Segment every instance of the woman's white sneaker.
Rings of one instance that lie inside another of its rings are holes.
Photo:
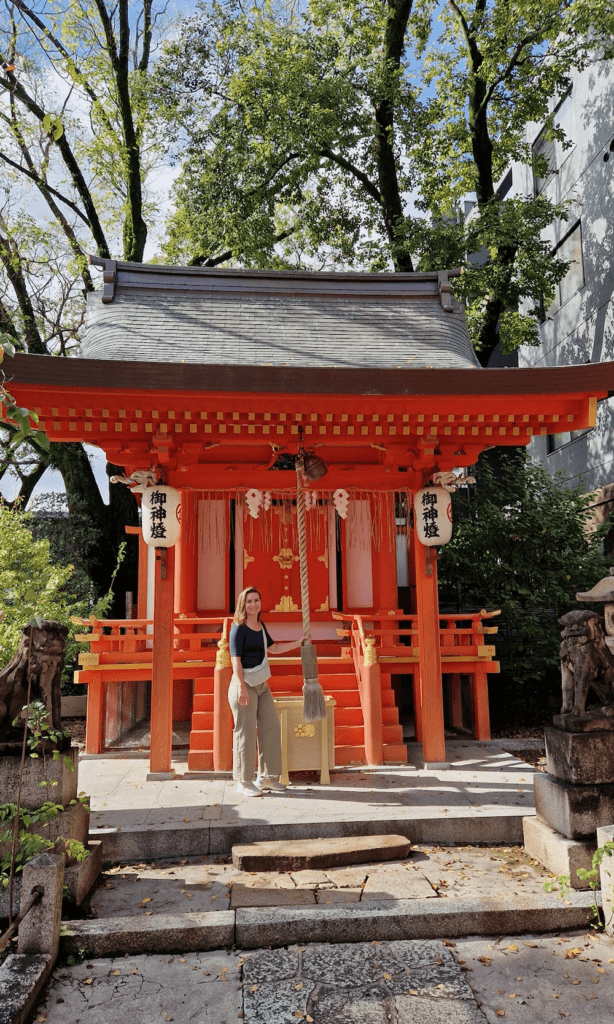
[[[285,792],[287,787],[274,778],[267,778],[257,777],[254,786],[260,791],[269,790],[273,792]]]
[[[260,797],[263,795],[260,789],[252,782],[238,782],[237,787],[237,792],[245,796],[252,797]]]

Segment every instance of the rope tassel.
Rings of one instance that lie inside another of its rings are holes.
[[[303,717],[305,722],[312,722],[324,719],[326,715],[324,693],[318,679],[317,654],[311,639],[310,611],[305,516],[305,496],[302,479],[303,459],[299,456],[296,461],[297,485],[297,518],[300,576],[303,634],[303,641],[301,647],[301,658],[304,683],[302,689],[304,701]]]

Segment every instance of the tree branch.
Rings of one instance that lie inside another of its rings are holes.
[[[21,0],[15,0],[15,5],[21,13],[32,21],[52,44],[66,61],[72,64],[86,93],[101,115],[107,129],[111,134],[116,135],[113,126],[106,116],[104,109],[94,90],[76,64],[74,60],[61,41],[52,33],[41,19]]]
[[[76,189],[81,198],[88,217],[89,226],[98,249],[98,253],[101,258],[110,258],[110,253],[106,240],[91,194],[79,165],[68,142],[64,131],[61,136],[54,141],[59,150]],[[12,72],[6,70],[7,77],[0,75],[0,87],[10,94],[14,96],[42,123],[46,113],[35,100],[31,97]]]
[[[0,159],[33,181],[40,187],[42,178],[34,172],[14,161],[0,150]],[[85,224],[89,227],[89,222],[87,218],[79,208],[78,206],[47,183],[44,183],[47,191],[69,207],[76,214],[82,219]]]
[[[382,196],[376,185],[370,180],[368,176],[348,160],[340,154],[336,153],[329,149],[322,149],[319,155],[334,162],[357,178],[371,197],[380,205],[382,205]]]
[[[215,257],[207,257],[203,255],[193,258],[188,265],[193,266],[214,267],[229,260],[233,257],[233,250],[227,250],[227,251]],[[273,241],[274,245],[295,233],[296,228],[293,227],[278,234]]]

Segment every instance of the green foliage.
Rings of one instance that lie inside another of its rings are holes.
[[[37,831],[30,831],[31,828],[42,828],[56,818],[64,809],[63,805],[47,800],[38,808],[33,810],[20,808],[19,817],[19,843],[15,857],[15,869],[17,873],[22,871],[24,864],[47,850],[54,849],[58,850],[63,849],[71,858],[80,863],[89,856],[89,852],[81,841],[62,837],[52,839]],[[0,854],[0,885],[4,888],[8,885],[11,860],[11,849],[17,809],[16,803],[0,804],[0,849],[5,846],[5,852]],[[79,802],[85,802],[82,796]]]
[[[9,434],[6,446],[8,452],[15,452],[26,438],[34,438],[38,445],[45,450],[49,450],[50,442],[45,432],[35,426],[39,419],[37,413],[26,408],[18,406],[15,400],[6,387],[3,379],[0,385],[0,402],[3,408],[2,422],[14,425],[17,429]],[[4,333],[0,335],[0,363],[2,363],[5,355],[13,357],[15,353],[14,339],[9,335]]]
[[[545,124],[550,137],[570,146],[550,110],[569,88],[572,72],[584,70],[604,43],[609,57],[614,15],[606,0],[419,0],[382,3],[378,0],[312,0],[298,8],[292,3],[243,4],[235,0],[226,4],[204,2],[168,45],[166,60],[159,66],[156,86],[182,162],[165,252],[168,259],[210,265],[228,261],[257,267],[346,268],[389,270],[463,268],[465,272],[455,283],[456,294],[468,303],[468,323],[475,346],[485,361],[497,342],[498,323],[505,351],[536,342],[542,310],[567,268],[541,239],[545,228],[567,215],[564,207],[532,195],[499,200],[495,185],[513,161],[532,170],[533,156],[525,134],[528,123]],[[478,202],[468,218],[462,213],[466,198],[475,193]],[[534,171],[545,172],[538,158]]]
[[[515,686],[531,687],[541,682],[549,669],[558,669],[560,640],[559,615],[577,606],[575,592],[589,589],[608,573],[609,563],[601,551],[604,526],[589,536],[584,530],[591,519],[591,495],[583,495],[581,485],[571,489],[549,475],[522,451],[514,454],[503,453],[496,463],[482,455],[475,472],[476,486],[470,496],[460,491],[453,498],[454,531],[452,541],[442,549],[440,568],[440,589],[443,600],[454,601],[460,583],[464,608],[501,608],[500,629],[507,629],[508,641],[497,654],[503,671],[513,679]]]
[[[69,628],[67,640],[66,661],[70,664],[80,649],[74,640],[74,627],[71,616],[89,616],[90,612],[103,616],[110,602],[110,595],[95,604],[88,598],[77,599],[70,591],[73,569],[71,564],[62,566],[51,560],[48,540],[35,540],[29,527],[30,517],[28,513],[12,510],[0,502],[0,605],[5,614],[0,626],[0,664],[7,664],[16,651],[23,626],[35,617],[57,620]]]

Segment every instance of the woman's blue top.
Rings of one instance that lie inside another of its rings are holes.
[[[253,630],[244,623],[240,625],[233,623],[230,633],[229,644],[231,657],[239,657],[244,669],[254,668],[262,663],[265,654],[264,641],[265,637],[267,648],[275,643],[262,622],[264,635],[259,626],[258,630]]]

